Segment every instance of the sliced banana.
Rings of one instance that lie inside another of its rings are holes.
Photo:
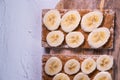
[[[58,29],[59,25],[60,25],[61,17],[61,16],[58,10],[51,10],[49,11],[45,14],[43,18],[43,22],[47,29],[50,30],[54,30]]]
[[[64,68],[65,73],[69,74],[70,75],[77,73],[80,69],[80,63],[75,59],[71,59],[69,60],[65,63]]]
[[[53,47],[57,47],[57,46],[61,45],[64,40],[64,36],[63,32],[59,31],[53,31],[49,32],[46,38],[48,44]]]
[[[111,69],[113,65],[113,57],[111,57],[107,55],[101,55],[97,60],[97,69],[101,71],[105,71]]]
[[[106,43],[108,42],[110,36],[110,32],[108,28],[102,27],[103,28],[99,28],[92,31],[88,36],[88,44],[93,48],[97,48],[101,47]]]
[[[92,58],[88,58],[84,60],[81,65],[81,69],[83,73],[88,74],[92,73],[96,68],[96,64],[95,60],[92,59]]]
[[[53,77],[53,80],[70,80],[69,76],[63,73],[60,73],[56,75]]]
[[[52,57],[48,59],[45,65],[45,71],[48,75],[52,75],[51,76],[56,74],[62,70],[62,61],[57,57]]]
[[[103,13],[99,11],[92,11],[94,12],[90,12],[86,14],[82,17],[81,24],[81,28],[86,32],[90,32],[94,30],[95,29],[100,26],[103,20]]]
[[[84,37],[82,33],[80,32],[71,32],[67,34],[66,37],[66,42],[69,47],[74,48],[79,47],[81,44],[82,46],[82,44],[84,41]]]
[[[76,75],[75,76],[73,79],[74,80],[90,80],[90,78],[88,77],[89,76],[83,73],[79,73]]]
[[[61,28],[66,32],[70,32],[77,28],[81,19],[81,17],[78,11],[74,10],[70,10],[72,11],[69,11],[65,14],[63,16],[61,22]]]
[[[97,73],[97,74],[94,78],[93,80],[112,80],[112,78],[110,74],[111,73],[105,72],[101,72]]]

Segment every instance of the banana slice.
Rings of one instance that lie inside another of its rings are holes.
[[[75,76],[73,79],[74,80],[90,80],[90,78],[88,77],[89,76],[83,73],[79,73],[76,75]]]
[[[56,74],[62,70],[62,64],[61,60],[57,57],[52,57],[48,59],[45,65],[45,71],[48,75],[52,75],[51,76]]]
[[[54,30],[58,29],[59,25],[60,25],[61,17],[61,16],[58,10],[51,10],[47,12],[43,18],[43,22],[48,30]]]
[[[110,32],[108,28],[102,27],[103,28],[99,28],[94,30],[89,34],[88,39],[88,44],[93,48],[97,48],[101,47],[106,43],[108,42],[110,36]]]
[[[48,44],[53,47],[57,47],[57,46],[61,45],[64,40],[64,36],[63,32],[59,31],[51,31],[53,32],[49,32],[46,38]]]
[[[92,11],[94,12],[90,12],[86,14],[82,17],[81,24],[81,28],[86,32],[90,32],[94,30],[95,29],[100,26],[103,20],[103,13],[99,11]]]
[[[80,68],[80,64],[77,60],[73,59],[68,60],[65,64],[64,69],[65,73],[69,74],[70,75],[74,74],[78,72]]]
[[[72,11],[69,11],[65,14],[63,16],[61,22],[61,28],[66,32],[70,32],[77,28],[81,19],[81,17],[78,11],[74,10],[70,10]]]
[[[97,73],[97,74],[94,78],[93,80],[112,80],[112,78],[110,74],[111,73],[105,72],[101,72]]]
[[[83,73],[88,74],[92,73],[96,68],[96,63],[92,58],[88,58],[86,59],[82,62],[81,69]]]
[[[105,71],[111,69],[113,65],[113,57],[111,57],[107,55],[101,55],[97,60],[97,69],[101,71]]]
[[[84,37],[82,33],[80,32],[71,32],[67,34],[66,37],[66,42],[69,47],[74,48],[79,47],[81,44],[82,46],[82,44],[84,41]]]
[[[54,80],[70,80],[69,76],[63,73],[58,73],[60,74],[55,75],[53,79]]]

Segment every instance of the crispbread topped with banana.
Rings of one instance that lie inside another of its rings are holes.
[[[114,23],[114,11],[110,10],[105,10],[101,11],[96,9],[97,10],[83,9],[43,9],[42,12],[42,46],[45,47],[51,47],[68,48],[79,48],[96,49],[112,49],[113,47]]]
[[[69,55],[60,54],[58,55],[52,54],[50,55],[43,55],[42,60],[42,65],[43,63],[42,67],[43,71],[42,72],[42,80],[112,80],[113,74],[113,66],[114,60],[113,62],[113,57],[109,55],[77,55],[73,54]]]
[[[73,52],[76,50],[82,50],[83,48],[83,53],[92,53],[86,50],[91,48],[93,52],[92,54],[94,54],[94,50],[92,49],[111,49],[113,48],[114,32],[114,20],[115,16],[114,15],[114,11],[110,9],[104,9],[104,6],[105,0],[96,1],[94,0],[88,1],[90,0],[60,0],[56,7],[58,9],[43,9],[42,12],[42,46],[46,48],[50,48],[50,54],[44,55],[43,54],[42,61],[42,80],[113,80],[113,65],[114,61],[112,56],[108,55],[78,55]],[[68,49],[64,52],[65,51],[60,52],[61,54],[53,54],[55,53],[59,53],[59,51],[67,48],[75,48],[73,49]],[[98,9],[98,3],[95,2],[100,2],[100,5]],[[100,53],[104,54],[104,50]],[[98,51],[99,54],[99,50]]]

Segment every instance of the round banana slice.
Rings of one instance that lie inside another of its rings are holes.
[[[90,80],[90,78],[88,77],[89,76],[83,73],[79,73],[76,75],[75,76],[73,79],[74,80]]]
[[[112,80],[112,78],[110,74],[111,73],[105,72],[101,72],[97,73],[97,74],[94,78],[93,80]]]
[[[111,57],[107,55],[101,55],[97,60],[97,69],[101,71],[105,71],[111,69],[113,65],[113,57]]]
[[[81,44],[82,46],[82,44],[84,41],[84,37],[82,33],[80,32],[71,32],[67,34],[66,37],[66,42],[69,47],[74,48],[79,47]]]
[[[48,44],[53,47],[57,47],[57,46],[61,45],[64,40],[64,36],[63,32],[59,31],[51,31],[53,32],[49,32],[46,38]]]
[[[59,25],[60,25],[61,17],[61,16],[58,10],[51,10],[47,12],[43,18],[43,22],[47,29],[50,30],[54,30],[58,29]]]
[[[63,73],[58,73],[60,74],[55,75],[53,79],[54,80],[70,80],[69,76]]]
[[[69,11],[65,14],[63,16],[61,22],[61,28],[66,32],[70,32],[77,28],[81,19],[81,17],[78,11],[74,10],[70,10],[72,11]]]
[[[83,73],[88,74],[92,73],[96,68],[96,64],[95,60],[92,59],[92,58],[88,58],[84,60],[81,65],[81,69]]]
[[[61,60],[57,57],[52,57],[48,59],[45,65],[45,71],[48,75],[52,75],[51,76],[56,74],[62,70],[62,64]]]
[[[94,12],[90,12],[86,14],[82,17],[81,24],[81,28],[86,32],[90,32],[94,30],[95,29],[100,26],[103,20],[103,13],[99,11],[92,11]]]
[[[64,67],[65,74],[66,73],[70,75],[77,73],[80,69],[80,64],[77,60],[73,59],[68,60],[65,64]]]
[[[92,31],[88,36],[88,44],[93,48],[97,48],[101,47],[106,43],[108,42],[110,36],[110,32],[108,28],[102,27],[103,28],[99,28]]]

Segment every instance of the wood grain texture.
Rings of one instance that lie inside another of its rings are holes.
[[[43,53],[45,53],[44,48],[42,48],[40,43],[41,39],[41,17],[41,9],[46,8],[54,8],[56,4],[57,4],[59,0],[0,0],[0,80],[42,80],[41,76],[41,58]]]
[[[120,3],[119,0],[105,0],[105,4],[104,9],[110,9],[114,10],[116,15],[115,20],[115,34],[114,45],[114,49],[112,50],[93,50],[81,49],[77,50],[79,49],[74,49],[70,50],[72,49],[66,49],[68,50],[64,49],[59,50],[57,49],[52,48],[50,52],[51,54],[56,53],[65,53],[65,54],[69,53],[69,54],[73,53],[84,54],[88,54],[90,55],[95,54],[97,55],[102,54],[100,55],[104,54],[111,55],[113,56],[115,61],[114,68],[114,76],[113,80],[120,80],[120,54],[119,56],[120,52],[120,34],[119,36],[120,32],[120,6],[119,8]],[[64,5],[65,10],[66,9],[71,9],[69,8],[76,9],[94,9],[99,8],[100,0],[64,0],[62,1]],[[63,8],[62,6],[61,8]]]

